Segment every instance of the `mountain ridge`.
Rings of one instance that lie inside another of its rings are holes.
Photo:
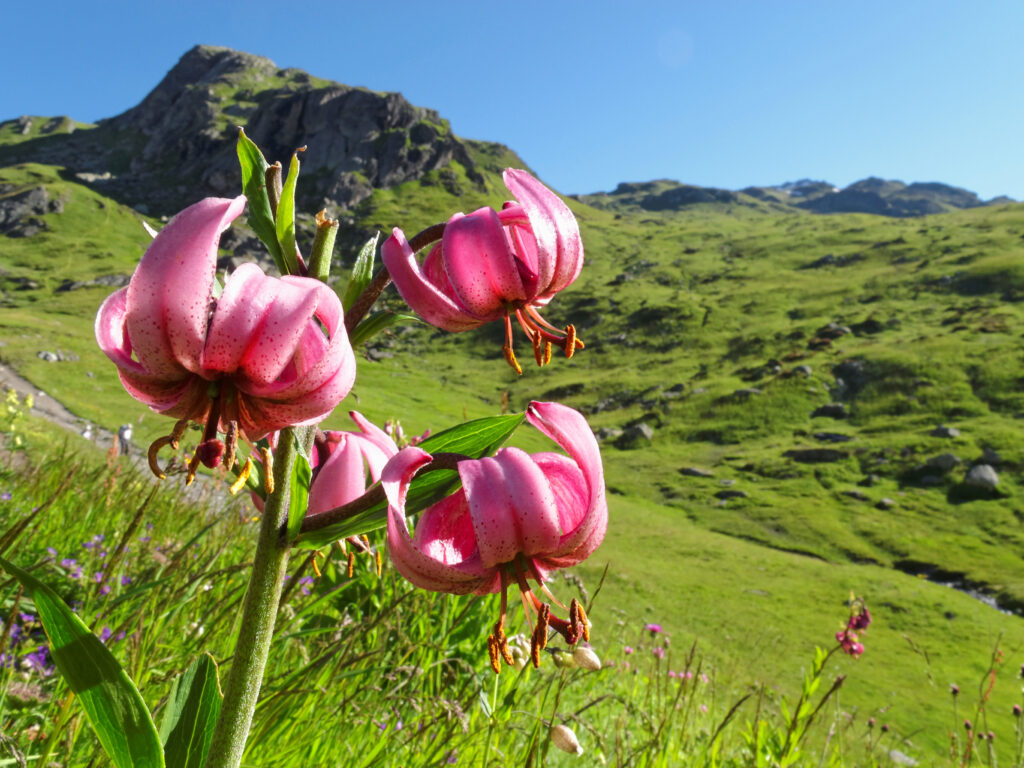
[[[64,117],[23,116],[0,122],[0,166],[31,162],[65,167],[70,175],[119,200],[145,211],[168,215],[202,195],[229,195],[240,187],[234,145],[238,124],[272,159],[283,159],[304,145],[302,203],[309,208],[325,208],[334,216],[354,209],[378,191],[436,174],[425,183],[442,185],[456,198],[461,195],[459,178],[485,193],[499,169],[480,154],[501,158],[521,167],[528,167],[510,148],[491,142],[466,140],[454,134],[448,121],[435,110],[412,105],[399,93],[384,93],[325,80],[295,68],[280,68],[267,58],[223,47],[198,45],[187,51],[137,106],[91,125]],[[985,202],[971,191],[939,182],[904,182],[868,177],[841,189],[827,182],[806,179],[769,186],[749,186],[737,191],[660,179],[643,182],[621,182],[613,191],[569,195],[582,203],[610,210],[683,211],[696,205],[739,205],[768,212],[801,211],[818,214],[853,212],[903,218],[1013,201],[1004,195]]]

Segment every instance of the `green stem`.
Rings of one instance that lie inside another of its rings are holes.
[[[281,432],[274,463],[274,491],[266,500],[250,581],[246,595],[234,654],[225,689],[224,699],[204,768],[238,768],[241,762],[268,657],[288,560],[288,550],[277,532],[287,522],[291,477],[297,453],[291,428]]]

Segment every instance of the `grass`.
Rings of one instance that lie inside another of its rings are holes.
[[[849,589],[871,595],[875,623],[863,636],[867,651],[859,661],[835,655],[823,666],[817,700],[840,673],[849,679],[813,725],[796,764],[812,764],[844,742],[839,754],[884,765],[889,745],[920,757],[942,754],[948,738],[943,725],[953,718],[949,682],[962,686],[961,711],[977,721],[975,685],[986,685],[991,650],[998,645],[1004,654],[984,709],[984,727],[998,733],[994,748],[1004,761],[1012,756],[1017,660],[1022,651],[1017,622],[955,591],[876,566],[838,566],[776,551],[679,523],[673,510],[616,496],[614,515],[632,520],[637,532],[627,540],[611,539],[596,559],[552,588],[563,597],[578,593],[590,600],[595,645],[606,667],[598,672],[561,668],[549,657],[540,670],[508,671],[496,678],[487,669],[484,638],[497,611],[496,599],[436,595],[412,589],[387,566],[379,579],[369,558],[358,558],[352,578],[345,573],[345,557],[330,550],[314,579],[308,561],[296,555],[246,765],[436,765],[454,757],[461,764],[569,765],[572,759],[547,744],[545,723],[565,722],[575,730],[591,759],[598,754],[616,765],[746,765],[752,759],[744,736],[764,720],[763,742],[788,730],[778,702],[798,698],[804,665],[843,622]],[[42,507],[9,551],[57,590],[107,644],[138,685],[158,719],[171,682],[204,648],[226,666],[255,526],[251,506],[242,498],[225,506],[217,495],[188,499],[174,483],[156,483],[94,449],[72,454],[49,425],[30,420],[26,451],[9,454],[0,471],[0,521],[5,529]],[[3,716],[11,748],[31,760],[47,753],[69,766],[90,764],[99,749],[57,676],[28,662],[45,642],[28,604],[9,583],[0,591],[7,630],[17,625],[2,666]],[[874,745],[868,717],[888,726],[887,744]],[[678,566],[666,574],[648,554],[656,548]],[[686,617],[677,619],[670,607],[685,595]],[[663,632],[647,632],[644,622],[663,623]],[[610,574],[594,595],[605,562]],[[926,693],[910,699],[900,693],[910,688]]]

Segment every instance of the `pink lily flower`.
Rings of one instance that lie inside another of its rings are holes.
[[[465,331],[502,318],[506,325],[505,358],[518,373],[522,372],[512,349],[512,319],[513,314],[531,341],[537,363],[544,366],[550,359],[552,342],[562,347],[567,357],[583,346],[571,324],[562,330],[547,323],[538,312],[554,295],[574,282],[583,266],[583,250],[578,225],[571,211],[560,198],[524,170],[505,169],[503,181],[519,202],[507,202],[500,212],[484,207],[468,215],[457,213],[444,225],[442,238],[420,263],[401,229],[396,228],[382,247],[382,260],[404,301],[429,323],[448,331]]]
[[[383,470],[389,459],[398,454],[398,447],[390,436],[356,411],[350,411],[349,415],[361,431],[328,431],[318,434],[311,457],[313,472],[307,515],[312,516],[346,504],[363,495],[367,487],[367,471],[373,484],[379,481]]]
[[[589,637],[589,625],[582,607],[573,599],[567,620],[552,616],[550,608],[533,593],[527,581],[534,580],[551,600],[557,602],[544,585],[551,571],[576,565],[594,552],[605,536],[608,516],[602,465],[597,442],[581,413],[557,403],[532,402],[527,409],[527,421],[566,450],[568,456],[556,453],[528,454],[516,448],[504,448],[491,458],[460,461],[457,465],[463,488],[422,512],[413,537],[409,535],[405,509],[406,495],[414,475],[432,461],[431,455],[416,447],[403,448],[384,468],[381,482],[388,500],[388,548],[398,572],[418,587],[457,594],[502,592],[500,617],[489,640],[490,663],[496,672],[500,670],[499,657],[512,664],[504,629],[508,586],[518,584],[527,616],[536,615],[531,651],[535,667],[546,642],[549,625],[571,644]]]
[[[341,304],[335,293],[320,281],[302,277],[269,278],[254,264],[241,265],[228,279],[218,296],[215,275],[219,236],[244,209],[245,196],[233,199],[207,198],[183,210],[156,235],[127,286],[107,298],[98,311],[94,330],[99,346],[117,366],[120,379],[129,394],[155,411],[181,420],[170,437],[158,440],[150,449],[151,465],[159,476],[154,453],[164,444],[175,446],[188,421],[206,423],[204,438],[189,469],[193,476],[199,460],[211,467],[219,465],[225,446],[217,437],[218,431],[228,434],[230,456],[238,434],[252,441],[283,427],[316,423],[330,413],[351,389],[355,374],[355,360],[344,328]]]

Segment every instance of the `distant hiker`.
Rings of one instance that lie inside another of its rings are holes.
[[[120,454],[125,456],[129,455],[130,444],[132,433],[132,426],[129,424],[124,424],[120,426],[117,434],[119,450]]]

